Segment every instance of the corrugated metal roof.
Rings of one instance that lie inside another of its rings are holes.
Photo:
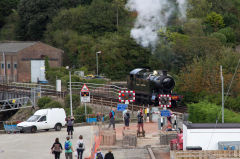
[[[0,53],[4,52],[7,53],[16,53],[21,50],[25,48],[29,47],[35,44],[36,43],[38,42],[1,42],[0,45]]]
[[[184,122],[184,125],[186,125],[188,129],[239,129],[240,127],[240,123],[218,123],[216,126],[216,123],[194,123]]]

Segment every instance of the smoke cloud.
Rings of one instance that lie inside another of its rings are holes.
[[[182,20],[186,18],[186,8],[187,4],[186,0],[128,0],[126,7],[128,10],[137,12],[137,18],[134,27],[131,31],[131,37],[133,37],[136,41],[136,42],[144,47],[148,47],[155,48],[158,40],[158,32],[160,28],[164,29],[167,25],[169,19],[173,14],[173,13],[177,12],[178,17]]]

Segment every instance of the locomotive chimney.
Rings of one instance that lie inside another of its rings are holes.
[[[167,76],[167,70],[163,70],[162,72],[164,76]]]

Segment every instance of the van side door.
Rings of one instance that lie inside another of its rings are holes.
[[[37,129],[49,129],[48,123],[47,122],[47,118],[45,114],[44,116],[43,116],[38,120],[37,125]]]

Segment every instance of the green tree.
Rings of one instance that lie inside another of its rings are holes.
[[[20,0],[1,0],[0,3],[0,28],[4,25],[5,21],[5,17],[9,16],[12,13],[14,9],[16,9],[18,4]]]
[[[216,32],[215,32],[211,34],[211,37],[213,37],[219,40],[222,44],[226,44],[227,40],[226,36],[224,34]]]
[[[210,32],[215,32],[224,27],[225,26],[223,18],[221,15],[222,14],[218,14],[215,12],[210,12],[212,13],[208,14],[205,20],[205,23],[207,27],[207,31]]]
[[[66,8],[76,6],[78,3],[78,1],[74,0],[75,1],[59,0],[21,0],[18,7],[18,11],[20,18],[19,24],[18,25],[18,29],[17,33],[20,40],[38,40],[42,39],[44,31],[46,30],[46,26],[61,8]]]
[[[234,30],[230,27],[226,27],[228,28],[224,28],[218,31],[218,33],[221,33],[225,35],[227,39],[227,43],[235,43],[236,42],[236,38]]]

